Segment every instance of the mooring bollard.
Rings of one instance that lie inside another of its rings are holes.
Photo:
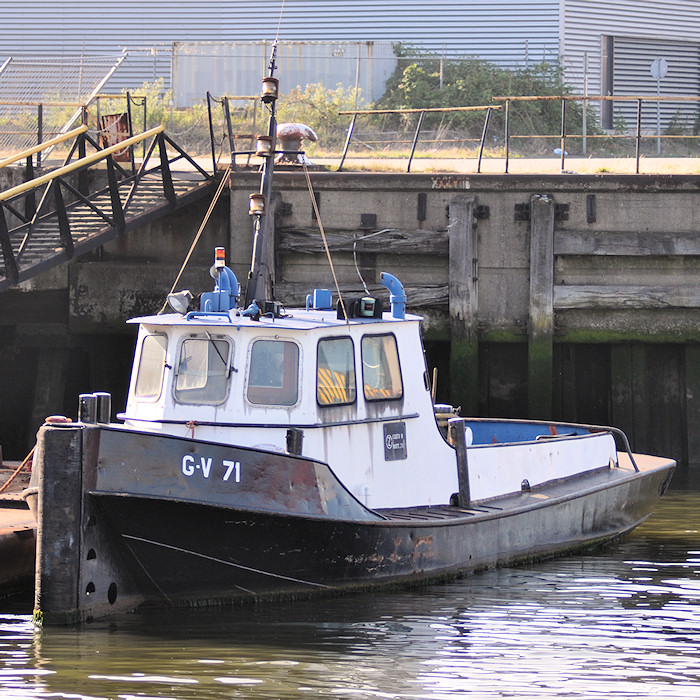
[[[467,442],[465,432],[465,425],[462,418],[453,418],[448,420],[448,441],[454,448],[456,452],[459,490],[459,507],[464,508],[468,508],[470,503],[470,493],[468,463],[467,450]]]

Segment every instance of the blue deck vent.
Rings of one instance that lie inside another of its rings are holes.
[[[406,294],[400,281],[392,275],[386,272],[380,272],[380,280],[382,285],[388,289],[390,293],[390,300],[392,316],[398,319],[405,319]]]
[[[327,289],[315,289],[312,294],[308,294],[306,298],[306,309],[308,310],[311,308],[315,310],[332,310],[333,308],[331,291]]]
[[[240,287],[235,275],[229,268],[224,266],[218,270],[217,280],[213,291],[201,294],[200,310],[204,312],[226,312],[237,307],[237,300],[240,294]]]

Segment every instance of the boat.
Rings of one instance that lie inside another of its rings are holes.
[[[435,405],[421,338],[421,318],[405,311],[410,302],[399,279],[382,272],[383,295],[346,298],[328,289],[309,289],[304,307],[289,309],[272,297],[262,261],[267,225],[265,203],[271,192],[274,152],[276,84],[273,53],[261,97],[270,112],[268,135],[258,139],[258,153],[264,161],[260,191],[250,196],[256,234],[245,294],[221,247],[216,249],[211,271],[215,287],[195,300],[187,289],[168,296],[173,311],[131,320],[139,326],[127,404],[112,422],[109,393],[81,394],[77,420],[54,415],[39,429],[32,480],[25,494],[37,517],[36,621],[46,624],[77,624],[147,607],[202,606],[360,592],[370,587],[419,585],[487,568],[548,557],[599,545],[624,535],[648,518],[672,479],[674,460],[632,453],[626,436],[617,428],[531,420],[464,418],[452,406]]]

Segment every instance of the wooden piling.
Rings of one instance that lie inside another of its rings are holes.
[[[528,413],[530,418],[547,419],[551,417],[552,411],[553,336],[554,324],[553,293],[554,272],[553,259],[555,207],[553,198],[548,195],[532,195],[530,199],[530,223],[531,227],[530,252],[530,280],[528,346]]]
[[[685,345],[685,368],[686,384],[685,391],[687,424],[691,426],[700,426],[700,348],[696,345]],[[700,430],[687,430],[687,447],[689,459],[689,464],[692,469],[700,471]]]
[[[476,233],[474,223],[475,196],[458,195],[451,200],[449,206],[449,312],[451,341],[450,348],[450,399],[454,406],[461,406],[464,414],[475,415],[478,407],[478,318]]]
[[[467,444],[465,432],[465,424],[463,418],[454,418],[448,420],[448,441],[455,449],[457,460],[459,491],[458,495],[459,501],[460,508],[468,508],[470,504],[470,492],[468,462]]]

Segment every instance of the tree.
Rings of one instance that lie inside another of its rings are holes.
[[[495,106],[502,103],[493,101],[494,97],[533,95],[540,96],[563,96],[572,94],[569,86],[564,82],[562,70],[559,66],[544,62],[523,68],[511,70],[475,57],[442,60],[431,54],[419,55],[403,46],[398,46],[395,50],[399,59],[396,70],[387,83],[387,91],[374,107],[385,109],[406,109],[484,105]],[[561,127],[561,102],[557,100],[511,102],[511,134],[559,134]],[[452,128],[465,131],[469,138],[479,137],[485,116],[479,112],[456,112],[448,115],[427,114],[424,123],[427,128],[435,128],[449,118]],[[582,108],[577,102],[567,102],[567,131],[572,132],[581,128]],[[502,109],[492,114],[492,129],[502,130],[505,116]],[[394,124],[398,126],[401,117],[394,117]]]

